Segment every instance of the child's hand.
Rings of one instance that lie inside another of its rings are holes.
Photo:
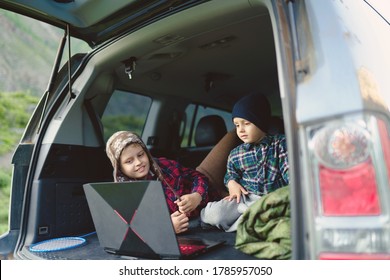
[[[189,218],[183,213],[179,213],[181,212],[177,211],[173,213],[172,212],[171,217],[172,222],[176,234],[184,232],[187,230],[188,230],[189,224]]]
[[[196,192],[193,193],[184,195],[180,197],[180,200],[176,200],[175,202],[178,206],[180,212],[185,214],[189,214],[191,212],[196,209],[202,200],[202,198],[200,194]]]
[[[238,204],[240,202],[241,194],[248,194],[248,191],[238,183],[236,181],[232,180],[228,182],[229,195],[223,199],[225,199],[231,201],[235,198]]]

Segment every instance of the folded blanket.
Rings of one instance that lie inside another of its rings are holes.
[[[264,196],[249,207],[243,215],[237,229],[237,231],[235,247],[243,252],[254,256],[261,259],[291,259],[291,241],[290,218],[289,186],[277,190]]]

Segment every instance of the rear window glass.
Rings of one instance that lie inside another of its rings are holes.
[[[129,130],[141,135],[145,124],[148,112],[152,102],[151,98],[128,92],[116,90],[112,95],[102,117],[102,121],[104,128],[104,138],[106,142],[110,136],[117,131],[122,130]]]

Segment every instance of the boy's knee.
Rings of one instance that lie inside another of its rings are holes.
[[[200,216],[202,222],[212,225],[219,225],[224,224],[228,221],[236,219],[240,214],[237,209],[238,205],[235,201],[221,200],[216,202],[209,202],[206,207],[202,209]]]
[[[212,225],[216,225],[220,223],[222,218],[222,213],[220,208],[219,207],[215,207],[215,203],[213,202],[211,202],[207,204],[205,208],[203,208],[200,214],[201,221],[204,223]]]

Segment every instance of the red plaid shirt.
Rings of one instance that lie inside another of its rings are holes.
[[[195,211],[190,214],[191,217],[199,216],[200,210],[205,207],[208,201],[208,178],[204,175],[196,170],[185,167],[181,165],[177,162],[173,160],[169,160],[165,158],[154,158],[154,159],[161,169],[162,173],[164,177],[165,181],[161,182],[163,187],[166,198],[167,203],[170,211],[172,213],[178,210],[177,206],[174,202],[177,198],[170,188],[167,185],[168,183],[171,188],[173,188],[177,195],[180,196],[197,192],[202,196],[202,200],[200,204]],[[149,175],[147,179],[150,180],[157,179],[151,175]]]

